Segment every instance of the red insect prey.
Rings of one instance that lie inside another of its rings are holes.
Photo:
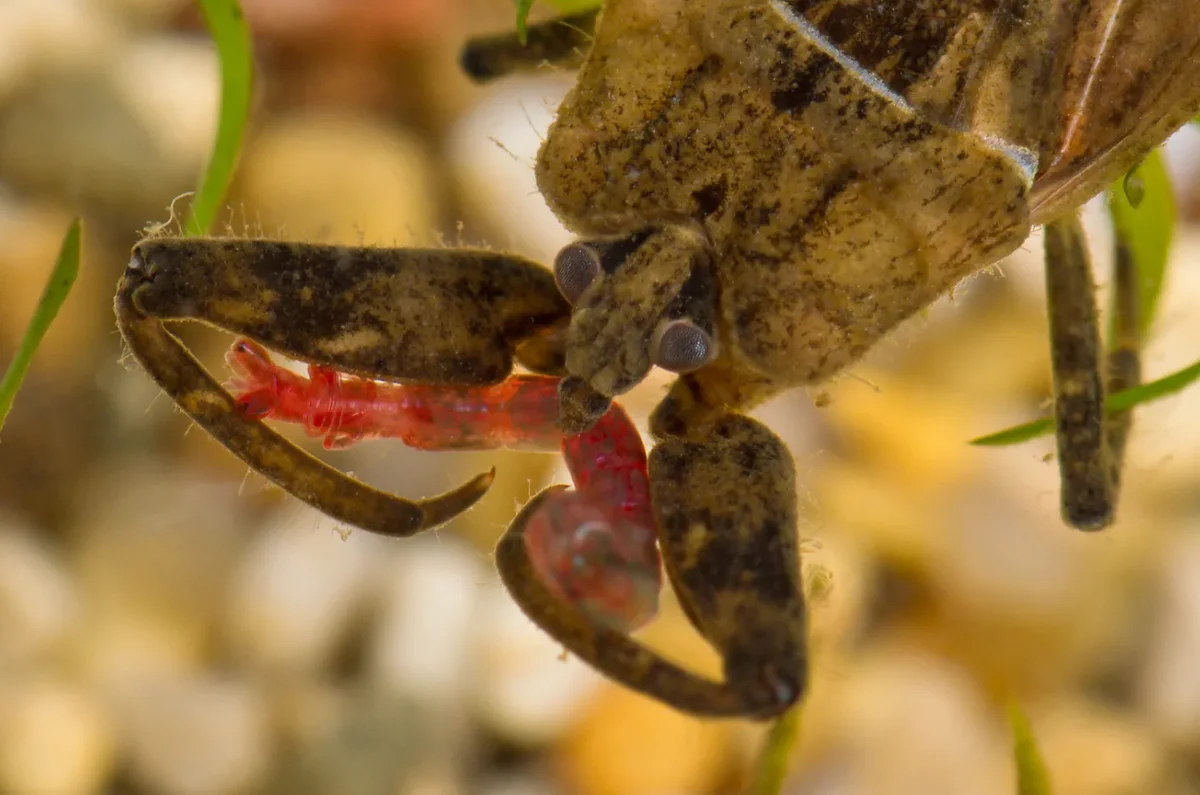
[[[273,363],[266,349],[244,338],[234,344],[225,359],[236,374],[231,386],[243,416],[300,424],[330,450],[372,438],[395,438],[422,450],[476,450],[505,448],[550,451],[561,449],[577,490],[551,494],[526,525],[524,539],[534,566],[553,593],[597,620],[626,632],[638,629],[654,616],[661,587],[661,567],[655,540],[645,448],[627,413],[617,404],[587,433],[564,438],[558,423],[558,378],[518,374],[497,385],[484,387],[437,387],[376,382],[310,364],[307,379]]]

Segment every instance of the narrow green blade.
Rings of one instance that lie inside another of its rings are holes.
[[[779,795],[787,772],[788,761],[799,734],[801,707],[797,706],[789,710],[776,720],[769,731],[757,763],[754,780],[750,790],[751,795]]]
[[[1176,204],[1168,174],[1160,151],[1155,151],[1126,178],[1111,187],[1108,192],[1108,204],[1114,227],[1122,234],[1132,250],[1135,265],[1137,270],[1140,302],[1139,318],[1143,335],[1147,333],[1156,315],[1174,233],[1176,214]],[[1131,184],[1136,184],[1139,201],[1131,201],[1129,188]]]
[[[35,352],[77,278],[80,256],[81,222],[76,218],[69,227],[64,237],[56,263],[19,345],[14,358],[0,382],[0,429],[2,429],[17,392],[28,370]]]
[[[580,13],[591,9],[598,8],[602,5],[602,0],[551,0],[552,5],[561,13],[568,14]],[[536,0],[514,0],[517,8],[516,29],[520,43],[524,45],[527,41],[527,23],[529,12]]]
[[[220,63],[221,93],[217,133],[207,166],[191,205],[190,216],[184,227],[185,234],[198,237],[207,233],[225,196],[236,165],[249,112],[252,82],[252,56],[249,30],[237,0],[197,0],[215,43]]]
[[[516,28],[519,41],[524,46],[527,42],[527,19],[534,0],[515,0],[517,8],[516,24]]]
[[[1156,400],[1180,391],[1200,379],[1200,361],[1151,382],[1144,383],[1109,396],[1106,400],[1106,410],[1111,413],[1130,409],[1138,405]],[[1044,418],[971,440],[970,444],[978,446],[1004,446],[1017,444],[1052,433],[1055,427],[1053,418]]]
[[[1014,705],[1009,708],[1009,719],[1014,745],[1014,756],[1018,785],[1018,795],[1051,795],[1051,789],[1047,770],[1028,721],[1018,706]]]

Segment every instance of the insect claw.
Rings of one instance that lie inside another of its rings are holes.
[[[478,475],[452,491],[418,504],[423,514],[422,527],[431,528],[445,523],[468,510],[487,492],[494,480],[496,471],[494,467],[488,471]]]

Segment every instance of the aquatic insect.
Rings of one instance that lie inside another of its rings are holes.
[[[556,491],[541,492],[520,512],[497,548],[496,565],[513,598],[543,629],[607,676],[683,710],[706,716],[774,717],[798,701],[807,684],[806,619],[799,572],[794,466],[780,438],[743,412],[781,391],[827,379],[854,362],[889,331],[969,275],[1007,255],[1044,223],[1064,520],[1079,529],[1099,529],[1113,520],[1129,414],[1104,417],[1104,394],[1140,380],[1136,278],[1127,247],[1117,239],[1114,350],[1101,352],[1089,259],[1075,207],[1110,184],[1200,109],[1200,5],[1193,0],[686,0],[608,0],[604,13],[535,27],[527,51],[512,36],[476,40],[464,50],[463,65],[481,80],[550,60],[580,67],[537,159],[536,178],[547,203],[579,238],[556,255],[552,273],[518,256],[473,250],[365,249],[247,240],[150,239],[137,245],[116,296],[117,321],[134,356],[183,410],[244,461],[301,499],[348,524],[399,537],[433,527],[468,508],[491,483],[487,474],[433,500],[409,501],[378,492],[310,458],[244,412],[161,324],[189,318],[224,328],[291,357],[362,378],[444,387],[502,385],[515,365],[558,378],[559,423],[568,436],[587,431],[654,366],[680,374],[651,419],[650,490],[657,541],[670,582],[693,625],[724,657],[722,682],[695,675],[550,591],[522,538]]]
[[[307,379],[271,362],[269,353],[251,340],[236,341],[225,358],[236,374],[231,386],[240,412],[246,417],[301,424],[310,436],[323,439],[326,449],[340,449],[371,438],[393,438],[422,450],[482,450],[499,448],[562,452],[577,490],[550,494],[530,517],[522,536],[533,567],[555,595],[618,631],[636,631],[654,616],[661,587],[661,568],[653,528],[646,454],[640,435],[623,409],[616,402],[587,432],[565,437],[558,422],[558,378],[516,375],[495,386],[457,388],[378,383],[310,364]]]

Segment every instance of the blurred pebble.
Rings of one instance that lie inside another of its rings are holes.
[[[0,671],[8,671],[28,666],[32,663],[45,663],[51,654],[59,649],[78,620],[80,607],[74,583],[53,550],[29,529],[0,518],[0,628]]]
[[[282,746],[301,747],[321,739],[335,725],[343,719],[351,695],[343,683],[329,676],[306,676],[274,677],[263,682],[263,690],[270,699],[273,712],[272,720],[276,735]]]
[[[537,746],[550,742],[571,723],[602,682],[600,675],[573,655],[563,659],[564,650],[527,618],[498,581],[492,581],[480,589],[480,600],[471,634],[474,642],[471,658],[477,667],[472,676],[477,716],[485,727],[517,746]]]
[[[267,795],[396,795],[403,792],[415,769],[420,769],[438,749],[425,729],[430,716],[404,697],[383,688],[368,686],[349,688],[340,714],[322,726],[320,731],[285,757],[263,792]]]
[[[974,423],[988,418],[978,416],[998,405],[1028,413],[1031,396],[1048,395],[1050,378],[1049,347],[1044,295],[1028,290],[1019,276],[1032,272],[1041,281],[1041,262],[1019,262],[1014,259],[1002,266],[1003,275],[987,275],[973,281],[973,291],[950,302],[953,312],[929,322],[920,317],[903,327],[908,333],[888,337],[880,365],[902,372],[905,378],[934,386],[940,394],[967,403]],[[969,362],[986,362],[988,366],[964,366]],[[912,326],[921,326],[919,334],[908,330]],[[981,424],[980,433],[989,429]]]
[[[558,767],[568,790],[583,795],[632,795],[636,793],[695,793],[710,792],[729,775],[732,762],[731,747],[732,727],[728,721],[698,720],[618,685],[606,683],[596,699],[564,737],[559,750]]]
[[[1111,709],[1075,696],[1063,696],[1057,701],[1030,712],[1033,732],[1043,755],[1055,795],[1120,795],[1161,792],[1167,771],[1163,749],[1155,743],[1155,737],[1137,716]]]
[[[494,775],[480,782],[474,791],[482,795],[557,795],[558,791],[540,770],[519,770],[514,772],[508,771]]]
[[[432,763],[429,759],[423,761],[411,775],[400,791],[405,795],[458,795],[466,790],[461,774],[457,772],[449,765]],[[478,791],[473,786],[470,791]]]
[[[116,736],[110,717],[92,694],[75,684],[48,677],[33,678],[7,677],[0,681],[0,790],[8,795],[86,795],[100,791],[115,768]]]
[[[410,45],[424,42],[442,33],[453,24],[458,23],[460,2],[453,0],[310,0],[299,4],[293,0],[243,0],[244,9],[255,30],[276,37],[311,41],[314,37],[363,46],[369,43],[383,42]]]
[[[838,783],[834,790],[849,795],[927,795],[931,793],[971,793],[975,795],[1010,795],[1013,791],[1008,750],[987,704],[966,671],[901,642],[876,645],[863,656],[841,661],[840,669],[823,678],[804,711],[800,755],[804,761],[797,771],[825,769]]]
[[[119,29],[95,3],[88,0],[5,0],[0,6],[0,104],[23,81],[33,74],[56,69],[100,64],[112,53],[118,51],[121,38]]]
[[[79,519],[72,533],[74,562],[88,616],[83,651],[93,674],[114,685],[151,674],[184,671],[198,666],[212,644],[213,632],[235,560],[243,546],[248,527],[236,497],[236,484],[209,481],[186,470],[167,469],[148,457],[133,465],[114,467],[81,490],[77,514]]]
[[[251,791],[262,784],[274,753],[267,705],[255,686],[245,682],[207,677],[171,679],[147,679],[125,689],[118,700],[122,741],[128,751],[131,776],[147,791],[168,795],[229,795]]]
[[[561,99],[570,83],[559,79],[516,78],[495,83],[450,132],[448,156],[464,207],[471,218],[480,221],[484,231],[470,234],[471,239],[483,238],[494,248],[513,251],[544,262],[551,261],[556,252],[572,238],[550,210],[539,192],[534,173],[534,161]]]
[[[131,112],[148,132],[170,162],[190,171],[197,172],[204,166],[215,134],[220,97],[219,68],[213,44],[205,37],[164,36],[159,38],[146,36],[131,42],[117,53],[110,67],[115,88]]]
[[[434,242],[440,219],[437,181],[426,145],[411,133],[365,116],[307,114],[269,120],[248,143],[242,159],[239,181],[229,204],[237,208],[229,225],[229,233],[328,244],[389,246],[426,245]]]
[[[187,0],[89,0],[90,4],[105,8],[112,18],[120,20],[128,25],[135,25],[142,29],[167,22],[189,4]]]
[[[876,557],[893,564],[921,571],[927,565],[935,541],[931,528],[936,522],[939,502],[934,496],[907,489],[877,472],[831,456],[816,469],[807,485],[821,520],[836,528]]]
[[[480,583],[492,577],[473,550],[459,539],[425,535],[397,545],[380,572],[382,606],[371,632],[367,655],[368,669],[376,680],[440,710],[463,706],[471,673],[471,636]]]
[[[398,542],[347,528],[307,507],[288,502],[256,536],[238,566],[227,598],[225,615],[227,642],[234,656],[244,664],[274,673],[311,672],[329,665],[364,614],[380,559],[380,548]]]
[[[8,104],[0,107],[0,172],[14,189],[26,194],[69,197],[78,210],[103,222],[103,228],[132,231],[144,227],[148,218],[164,218],[169,200],[193,187],[197,163],[179,161],[162,137],[163,121],[148,127],[141,113],[129,104],[125,87],[119,86],[108,64],[93,64],[39,74],[14,90]]]
[[[896,378],[883,372],[859,370],[855,379],[842,379],[829,388],[832,401],[826,412],[830,422],[855,457],[866,465],[885,471],[905,489],[936,493],[953,486],[972,473],[980,459],[979,453],[963,443],[971,437],[969,424],[972,419],[970,408],[934,386]]]
[[[1149,645],[1146,664],[1139,676],[1139,700],[1154,728],[1174,745],[1185,747],[1194,753],[1200,751],[1200,658],[1200,536],[1186,535],[1175,539],[1165,550],[1161,571],[1156,578],[1159,602],[1153,637]]]

